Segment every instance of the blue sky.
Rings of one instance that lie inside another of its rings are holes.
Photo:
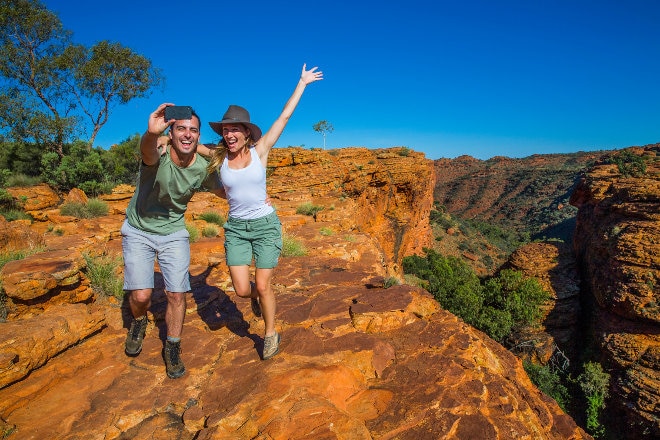
[[[108,147],[146,129],[148,114],[162,102],[193,106],[202,118],[202,142],[215,142],[218,138],[208,125],[209,120],[219,120],[230,103],[248,108],[252,121],[266,131],[278,115],[297,82],[303,62],[321,68],[325,80],[310,84],[276,147],[303,145],[307,148],[323,147],[323,137],[311,127],[320,120],[328,120],[335,129],[325,137],[327,149],[357,146],[372,148],[403,146],[425,153],[428,159],[453,158],[466,154],[483,160],[494,156],[525,157],[530,155],[614,149],[660,142],[660,2],[653,0],[555,0],[354,1],[336,0],[330,2],[254,0],[249,2],[187,1],[144,2],[132,0],[81,3],[68,0],[41,0],[73,34],[74,42],[90,46],[102,40],[117,42],[150,59],[165,77],[165,88],[112,110],[109,122],[100,130],[95,146]]]

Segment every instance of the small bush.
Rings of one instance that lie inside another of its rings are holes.
[[[583,365],[584,371],[579,375],[577,380],[584,394],[587,404],[586,411],[587,427],[587,431],[596,438],[601,437],[604,433],[604,428],[600,422],[600,415],[605,406],[605,401],[609,394],[609,387],[610,375],[603,370],[600,364],[593,362],[588,362]]]
[[[319,231],[319,233],[323,236],[330,236],[334,234],[333,230],[331,228],[327,227],[322,227]]]
[[[307,251],[302,243],[293,236],[291,235],[283,234],[283,244],[281,254],[284,257],[303,256],[307,254]]]
[[[218,230],[215,226],[210,225],[206,226],[202,229],[202,236],[205,237],[216,237],[218,234]]]
[[[224,217],[220,214],[216,212],[210,211],[203,213],[199,216],[200,219],[205,221],[208,223],[217,224],[215,225],[223,226],[225,222],[225,221]]]
[[[62,215],[72,216],[81,219],[86,219],[95,218],[107,215],[109,211],[109,208],[106,202],[96,198],[91,198],[85,203],[77,202],[65,203],[59,208]]]
[[[324,209],[324,207],[319,205],[315,205],[312,203],[308,202],[299,206],[296,211],[297,214],[301,214],[311,216],[315,216],[316,214]]]
[[[401,284],[399,279],[395,277],[387,277],[384,279],[383,286],[383,287],[387,289],[388,288],[397,285]]]
[[[186,223],[186,230],[188,231],[189,235],[189,239],[190,243],[194,243],[195,242],[199,239],[200,233],[196,226],[192,224]]]
[[[569,398],[569,393],[567,387],[563,385],[561,375],[552,369],[548,365],[542,366],[534,364],[527,360],[523,360],[523,366],[530,380],[543,392],[553,398],[565,412],[568,410]]]
[[[5,187],[25,187],[34,186],[41,183],[42,181],[41,177],[37,176],[29,176],[21,173],[13,174],[6,178],[5,183]]]
[[[33,220],[33,217],[21,210],[15,209],[11,209],[7,211],[0,211],[0,215],[1,215],[9,222],[16,220]]]
[[[123,298],[124,293],[123,286],[123,280],[118,276],[119,268],[122,264],[122,257],[111,257],[106,255],[98,257],[92,257],[87,254],[83,255],[87,264],[87,276],[89,277],[91,286],[95,292],[105,296],[113,296],[117,298]]]
[[[629,150],[623,150],[617,155],[610,157],[609,162],[617,165],[619,172],[625,177],[640,177],[646,174],[647,166],[644,157],[635,154]]]

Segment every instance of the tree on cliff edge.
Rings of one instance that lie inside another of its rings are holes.
[[[64,146],[85,131],[82,120],[85,115],[92,123],[91,137],[88,144],[92,145],[98,132],[107,121],[112,107],[146,95],[151,88],[161,83],[162,79],[158,70],[154,68],[149,60],[118,44],[101,42],[90,48],[71,44],[71,32],[64,29],[58,17],[37,0],[1,0],[0,5],[0,84],[0,131],[18,142],[38,144],[43,150],[57,153],[61,159],[65,154]]]
[[[325,149],[326,145],[326,135],[327,133],[331,133],[334,129],[334,128],[331,123],[325,120],[322,120],[313,125],[313,129],[317,132],[321,133],[323,136],[323,149]]]

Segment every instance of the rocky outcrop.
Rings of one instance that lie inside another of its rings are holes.
[[[319,213],[319,219],[332,220],[335,216],[332,212],[337,199],[350,199],[353,204],[351,220],[353,227],[374,237],[382,248],[388,269],[392,275],[401,274],[400,264],[404,256],[421,252],[423,247],[428,247],[432,241],[428,215],[433,203],[433,185],[435,178],[433,162],[424,158],[423,154],[400,148],[372,150],[364,148],[349,148],[329,151],[298,148],[275,149],[270,158],[269,194],[274,198],[289,201],[306,201],[324,205],[324,210]]]
[[[529,359],[536,363],[544,365],[551,363],[554,367],[567,369],[571,359],[577,359],[581,346],[579,342],[581,310],[580,297],[580,279],[572,249],[569,244],[560,242],[538,242],[527,244],[516,250],[510,257],[504,268],[510,268],[521,272],[526,276],[536,278],[550,295],[550,300],[543,305],[544,314],[540,326],[523,329],[517,336],[517,344],[512,350],[520,357]]]
[[[644,148],[633,148],[628,151],[645,159],[646,171],[638,177],[622,175],[617,164],[602,163],[589,170],[579,184],[570,201],[579,208],[574,243],[575,250],[592,304],[592,335],[599,347],[602,361],[612,376],[612,398],[607,402],[612,413],[612,427],[620,427],[628,438],[660,438],[660,414],[657,409],[660,396],[660,163],[658,156],[659,147],[655,145]]]
[[[162,357],[165,303],[162,281],[158,276],[143,351],[134,359],[122,351],[129,320],[126,304],[112,297],[61,294],[89,286],[89,275],[79,254],[121,255],[119,231],[123,217],[115,213],[99,219],[58,223],[59,232],[37,223],[21,227],[41,230],[50,256],[41,264],[37,255],[0,273],[11,295],[7,306],[16,311],[0,328],[0,428],[21,438],[86,439],[189,439],[316,438],[357,439],[440,438],[471,439],[590,439],[553,401],[533,387],[516,356],[447,312],[425,290],[403,284],[385,288],[385,279],[395,272],[400,259],[423,242],[432,194],[423,188],[433,169],[419,154],[404,155],[398,150],[323,152],[285,149],[274,151],[269,191],[287,232],[307,248],[307,256],[282,258],[273,280],[278,299],[277,327],[282,336],[281,352],[268,362],[259,360],[264,322],[251,314],[249,302],[233,296],[224,260],[222,233],[192,243],[191,292],[188,296],[182,345],[187,374],[176,381],[166,378]],[[190,204],[187,221],[201,225],[200,214],[209,211],[226,213],[226,204],[207,193],[198,193]],[[315,218],[295,213],[304,200],[326,207]],[[340,174],[334,184],[325,175],[362,165],[363,175]],[[118,193],[113,198],[119,212],[124,198]]]

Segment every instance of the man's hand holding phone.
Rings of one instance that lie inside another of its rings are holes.
[[[188,106],[178,106],[170,105],[165,108],[165,112],[164,116],[165,122],[172,120],[183,120],[192,119],[192,107]]]

